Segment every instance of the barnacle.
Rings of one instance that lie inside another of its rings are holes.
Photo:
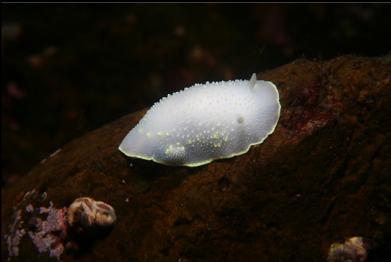
[[[349,261],[353,262],[362,262],[366,260],[367,256],[367,251],[370,247],[370,241],[361,237],[352,237],[348,239],[343,243],[333,243],[330,247],[327,260],[330,262],[345,262]]]
[[[114,208],[107,204],[101,201],[97,201],[89,197],[81,197],[83,198],[78,198],[69,206],[67,214],[67,221],[70,226],[74,226],[75,224],[79,224],[84,227],[99,226],[109,226],[113,224],[116,220],[116,216]]]

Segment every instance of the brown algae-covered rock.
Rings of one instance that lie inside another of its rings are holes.
[[[326,61],[300,60],[258,75],[260,79],[274,82],[280,92],[281,116],[274,133],[262,144],[251,148],[248,153],[230,159],[220,160],[197,168],[164,166],[148,161],[126,158],[117,148],[128,131],[136,125],[146,110],[126,116],[67,144],[56,154],[37,166],[14,186],[2,191],[2,237],[7,233],[15,220],[15,208],[26,193],[37,187],[45,187],[46,197],[44,206],[67,207],[78,197],[87,196],[109,203],[115,210],[116,222],[111,231],[103,237],[96,236],[94,243],[79,256],[63,252],[60,260],[154,261],[323,261],[327,259],[330,245],[339,239],[357,235],[374,240],[379,248],[368,253],[368,260],[386,261],[385,255],[390,248],[391,224],[390,220],[391,206],[391,106],[391,57],[371,58],[345,56]],[[55,255],[39,252],[24,232],[18,232],[20,242],[12,260],[17,261],[55,259]],[[2,259],[8,259],[7,240],[2,238]]]

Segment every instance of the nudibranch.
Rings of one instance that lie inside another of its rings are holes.
[[[194,167],[206,164],[218,159],[229,158],[246,153],[252,145],[260,144],[273,132],[279,119],[281,106],[279,100],[279,93],[273,82],[257,80],[254,73],[250,80],[241,80],[214,82],[202,84],[196,84],[190,87],[162,98],[159,102],[155,103],[140,121],[126,136],[120,145],[119,150],[127,156],[147,160],[152,160],[158,163],[169,165]]]

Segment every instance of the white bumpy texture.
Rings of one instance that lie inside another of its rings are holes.
[[[201,84],[196,84],[191,87],[163,98],[153,106],[133,129],[127,135],[119,146],[119,150],[127,156],[150,160],[167,165],[199,166],[210,162],[216,159],[227,158],[246,153],[252,145],[262,143],[265,138],[275,130],[280,114],[280,107],[278,91],[274,84],[268,81],[257,81],[254,73],[251,80],[244,80],[226,81]]]

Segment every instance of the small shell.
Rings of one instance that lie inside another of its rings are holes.
[[[78,198],[69,206],[67,214],[67,220],[69,225],[72,226],[75,224],[79,224],[84,227],[99,226],[109,226],[113,224],[116,220],[116,216],[114,208],[107,204],[101,201],[96,201],[89,197],[81,197],[83,198]]]
[[[151,108],[135,127],[130,131],[119,146],[119,150],[128,156],[149,160],[168,165],[198,166],[206,164],[216,159],[228,158],[246,153],[252,145],[260,144],[275,130],[280,114],[280,106],[278,90],[272,82],[256,80],[255,73],[249,81],[241,80],[216,82],[203,84],[197,84],[191,87],[163,98]]]

